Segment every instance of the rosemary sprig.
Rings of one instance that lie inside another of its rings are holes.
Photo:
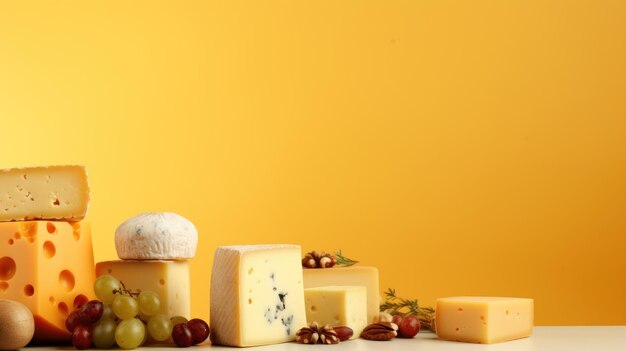
[[[431,307],[420,307],[417,299],[414,300],[401,298],[396,295],[395,289],[389,288],[385,293],[385,301],[380,306],[380,311],[389,313],[392,315],[399,315],[404,316],[412,314],[416,315],[420,321],[421,327],[434,331],[434,309]]]
[[[341,250],[336,250],[334,253],[336,260],[336,265],[345,267],[354,265],[358,263],[359,262],[343,256]]]

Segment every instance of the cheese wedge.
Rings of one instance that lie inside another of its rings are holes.
[[[362,266],[352,266],[348,267],[337,267],[322,269],[303,269],[304,287],[308,288],[328,286],[365,286],[367,290],[367,308],[368,322],[373,323],[379,314],[379,306],[380,298],[378,269],[374,267]]]
[[[35,332],[33,340],[37,343],[68,341],[71,337],[65,326],[65,321],[69,313],[74,310],[74,299],[94,299],[93,286],[95,278],[94,260],[89,225],[83,222],[79,223],[36,221],[28,222],[10,222],[0,223],[0,299],[15,300],[27,306],[35,317]]]
[[[491,297],[449,297],[438,299],[436,307],[436,332],[439,338],[447,340],[475,343],[481,343],[488,344],[502,342],[531,336],[533,325],[533,300],[525,298]]]
[[[115,277],[132,290],[151,291],[155,292],[159,295],[161,303],[161,312],[171,317],[176,316],[180,316],[190,319],[190,278],[189,263],[185,261],[141,260],[116,260],[100,262],[96,264],[96,275],[100,276],[105,274],[109,274]]]
[[[216,250],[212,273],[210,311],[211,340],[216,344],[241,347],[281,343],[295,340],[295,332],[306,325],[306,319],[300,253],[300,247],[295,245],[251,245],[221,247]]]
[[[52,166],[48,167],[17,168],[0,170],[0,221],[40,220],[38,219],[53,220],[79,221],[85,217],[87,211],[89,199],[89,191],[86,171],[83,166]]]
[[[353,335],[351,339],[359,338],[362,331],[368,325],[367,312],[367,289],[363,286],[330,286],[326,287],[321,287],[305,289],[305,300],[307,319],[308,324],[316,322],[320,325],[324,325],[329,324],[334,327],[343,326],[350,327],[353,331]]]

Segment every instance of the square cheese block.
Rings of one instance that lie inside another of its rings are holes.
[[[367,290],[367,307],[368,323],[373,323],[379,314],[380,295],[379,286],[379,278],[378,269],[374,267],[362,266],[352,266],[348,267],[337,267],[322,269],[303,269],[304,281],[304,287],[308,288],[328,286],[365,286]]]
[[[526,298],[492,297],[449,297],[438,299],[436,307],[436,332],[439,338],[448,340],[475,343],[492,344],[531,336],[533,325],[533,300]]]
[[[359,338],[362,331],[368,324],[367,313],[367,289],[363,286],[328,286],[326,287],[321,287],[305,289],[305,301],[307,320],[308,323],[316,322],[320,325],[329,324],[334,327],[343,326],[347,326],[351,328],[354,334],[351,339]]]
[[[126,287],[132,290],[153,291],[159,295],[161,303],[161,312],[171,317],[176,316],[181,316],[190,319],[190,276],[189,263],[185,261],[143,260],[116,260],[112,261],[104,261],[96,264],[96,274],[98,277],[102,275],[108,274],[113,276],[125,284]]]
[[[31,310],[35,318],[35,328],[34,341],[39,343],[65,341],[70,340],[70,333],[66,330],[65,321],[69,313],[74,310],[74,301],[77,297],[94,299],[93,288],[95,277],[94,260],[89,225],[83,222],[68,223],[64,222],[31,221],[27,222],[8,222],[0,223],[0,299],[8,299],[21,302]]]
[[[38,219],[53,220],[79,221],[85,217],[88,208],[89,196],[89,190],[86,171],[83,166],[52,166],[48,167],[17,168],[0,170],[0,221],[40,220]]]
[[[212,270],[210,311],[211,341],[216,344],[240,347],[281,343],[295,340],[295,335],[298,330],[306,325],[306,317],[301,265],[301,251],[298,245],[251,245],[219,247],[216,251]]]

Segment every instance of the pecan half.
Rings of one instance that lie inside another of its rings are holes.
[[[380,322],[368,325],[363,331],[360,336],[365,339],[369,340],[378,341],[385,341],[390,340],[396,337],[397,335],[398,326],[396,324],[388,322]]]

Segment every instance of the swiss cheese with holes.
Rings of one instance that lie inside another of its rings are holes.
[[[47,221],[28,221],[26,222],[8,222],[0,223],[0,299],[7,299],[21,302],[31,310],[35,319],[35,334],[33,340],[37,342],[50,342],[70,340],[70,333],[66,330],[65,321],[68,315],[74,308],[74,300],[82,294],[89,299],[95,298],[93,291],[95,277],[93,253],[89,225],[85,223],[51,222]]]
[[[52,166],[48,167],[36,167],[5,169],[0,170],[0,221],[14,221],[47,219],[73,221],[78,221],[84,218],[88,209],[89,193],[86,170],[83,166]]]

